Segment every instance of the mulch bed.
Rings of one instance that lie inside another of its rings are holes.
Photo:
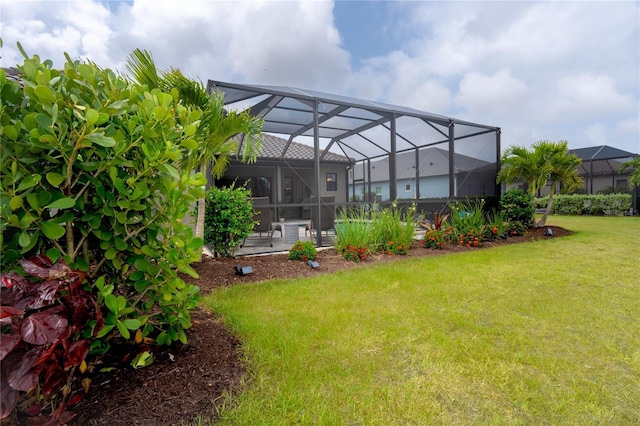
[[[216,419],[216,408],[223,400],[225,395],[237,392],[241,389],[241,379],[246,373],[241,343],[218,318],[203,309],[198,309],[192,314],[193,326],[188,332],[188,344],[167,348],[155,348],[153,365],[136,371],[126,364],[111,373],[93,374],[91,392],[72,410],[78,414],[73,425],[183,425],[192,424],[199,414],[205,419]],[[407,258],[403,256],[373,255],[358,264],[346,261],[333,249],[318,251],[319,269],[313,269],[298,261],[289,261],[286,254],[280,254],[232,259],[207,259],[194,266],[200,276],[198,280],[182,277],[200,286],[203,296],[218,287],[244,282],[255,282],[276,278],[293,278],[329,273],[342,269],[365,266],[378,262],[387,262]],[[556,238],[571,234],[566,229],[551,226],[530,230],[525,237],[513,237],[483,244],[482,249],[507,244],[519,243],[541,238]],[[416,243],[406,257],[440,256],[445,254],[479,249],[450,245],[441,250],[426,250]],[[235,275],[234,265],[252,265],[254,273],[244,276]],[[553,229],[553,237],[547,237],[543,234],[548,227]],[[122,354],[127,360],[132,354]]]

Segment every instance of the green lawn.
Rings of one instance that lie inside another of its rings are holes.
[[[211,294],[204,302],[215,312],[221,314],[243,340],[250,369],[244,392],[228,403],[222,413],[223,423],[236,425],[325,424],[367,425],[412,424],[538,424],[613,425],[640,424],[640,218],[553,217],[548,222],[577,232],[572,236],[431,258],[404,260],[398,263],[361,267],[315,278],[234,286]]]

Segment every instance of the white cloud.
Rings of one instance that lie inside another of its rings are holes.
[[[613,116],[623,114],[625,118],[638,108],[631,95],[619,93],[615,86],[615,82],[610,76],[585,73],[563,77],[555,83],[553,93],[553,100],[550,104],[548,110],[552,117],[561,117],[565,120],[577,120],[583,121],[603,116]]]
[[[477,72],[468,72],[460,81],[458,94],[455,100],[455,105],[464,110],[464,116],[484,116],[495,118],[508,113],[523,115],[528,112],[530,104],[530,91],[525,82],[512,76],[510,69],[503,69],[491,75],[487,75]]]
[[[118,2],[76,1],[31,1],[2,0],[2,66],[11,66],[22,61],[14,42],[21,41],[30,55],[36,53],[61,65],[65,50],[73,57],[88,57],[102,65],[124,71],[124,59],[135,47],[150,50],[160,68],[176,67],[192,77],[246,83],[287,85],[382,101],[502,127],[502,145],[529,143],[541,139],[566,139],[578,146],[607,138],[605,143],[635,152],[640,151],[640,81],[640,8],[633,2],[585,2],[581,1],[543,2],[396,2],[385,4],[394,34],[395,50],[387,54],[359,61],[359,69],[350,69],[350,54],[342,47],[339,30],[335,25],[332,2],[212,1],[195,2],[138,0]]]

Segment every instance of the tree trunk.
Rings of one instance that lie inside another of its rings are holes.
[[[546,221],[551,210],[553,199],[555,186],[555,182],[551,186],[549,195],[549,199],[543,215],[539,222],[536,225],[536,227],[544,227],[546,223]]]
[[[195,238],[201,238],[204,242],[204,230],[205,218],[206,202],[205,197],[198,199],[197,205],[198,207],[198,211],[196,224],[195,231]],[[203,244],[201,255],[198,261],[202,261],[202,253],[210,257],[214,257],[214,255],[204,243]],[[201,166],[202,173],[206,176],[207,171],[205,166]]]

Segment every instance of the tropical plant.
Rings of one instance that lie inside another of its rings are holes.
[[[30,421],[52,424],[66,424],[76,415],[67,410],[81,395],[75,395],[68,401],[76,368],[86,366],[85,358],[89,352],[92,339],[102,328],[103,320],[100,309],[91,294],[82,288],[85,277],[85,272],[73,270],[61,260],[54,264],[47,256],[39,255],[19,262],[26,276],[10,272],[1,275],[2,306],[0,306],[0,323],[2,331],[0,343],[1,385],[0,420],[8,417],[15,408],[19,393],[35,391],[41,399],[36,402]],[[50,403],[52,415],[45,415],[44,410]]]
[[[130,338],[129,332],[138,330],[161,343],[186,340],[185,329],[190,326],[190,310],[198,305],[199,289],[181,279],[177,272],[198,276],[189,264],[198,258],[202,243],[181,220],[198,197],[203,196],[204,176],[182,168],[181,164],[193,148],[193,138],[203,117],[200,111],[182,104],[171,94],[157,89],[149,90],[96,65],[72,60],[68,55],[62,70],[53,70],[51,61],[41,62],[38,56],[29,57],[22,51],[25,58],[20,82],[7,79],[4,71],[0,69],[0,82],[2,97],[0,135],[2,139],[0,182],[0,220],[3,270],[12,270],[20,258],[45,253],[54,262],[61,259],[73,269],[86,272],[107,322],[101,333],[106,343],[111,332]]]
[[[536,226],[541,227],[545,224],[553,202],[553,195],[560,185],[563,192],[571,192],[580,187],[583,179],[578,175],[577,168],[582,161],[574,154],[568,155],[568,141],[553,142],[547,141],[539,141],[534,143],[531,150],[520,146],[514,146],[507,149],[502,156],[502,167],[497,178],[498,182],[512,183],[521,179],[527,186],[529,192],[534,198],[538,190],[550,182],[550,193],[549,202],[542,217]]]
[[[189,143],[189,150],[181,161],[182,166],[189,170],[200,170],[206,177],[208,167],[214,176],[221,177],[229,164],[230,156],[238,150],[238,139],[233,136],[244,134],[242,145],[242,162],[254,162],[261,148],[261,141],[258,136],[262,126],[262,120],[251,116],[248,112],[228,111],[224,109],[224,97],[220,91],[209,94],[202,83],[185,77],[177,68],[166,71],[158,71],[150,53],[136,48],[127,59],[127,68],[139,84],[147,85],[150,89],[159,88],[166,91],[176,91],[178,96],[185,104],[199,108],[202,112],[201,122]],[[204,236],[205,216],[205,199],[200,197],[195,235],[200,238]]]
[[[252,232],[254,225],[254,212],[250,198],[251,194],[250,190],[245,187],[236,188],[232,186],[228,188],[212,188],[206,192],[204,240],[205,244],[210,245],[215,253],[225,257],[230,257],[247,236]]]
[[[631,188],[640,187],[640,156],[633,157],[633,159],[621,164],[620,168],[620,172],[625,172],[630,171],[630,176],[628,181]]]
[[[297,241],[292,247],[289,251],[288,256],[288,260],[303,260],[301,261],[316,260],[317,250],[311,241]]]

